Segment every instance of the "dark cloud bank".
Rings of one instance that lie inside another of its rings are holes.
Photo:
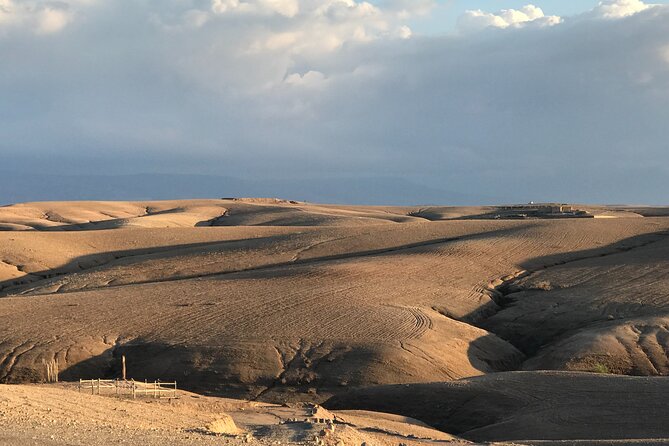
[[[0,14],[0,172],[0,203],[57,199],[144,199],[264,195],[313,201],[382,204],[473,203],[553,200],[586,202],[666,204],[669,175],[669,7],[659,6],[612,18],[596,10],[580,16],[488,27],[468,27],[444,36],[410,36],[402,21],[409,11],[335,0],[295,1],[278,2],[247,2],[254,8],[239,9],[234,2],[165,1],[115,2],[75,1],[23,9],[10,1],[11,10]],[[618,6],[636,2],[607,2]]]

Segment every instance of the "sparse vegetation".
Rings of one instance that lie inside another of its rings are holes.
[[[545,291],[549,291],[553,289],[553,286],[550,281],[540,281],[538,282],[537,282],[532,285],[532,289]]]
[[[594,363],[592,371],[595,373],[607,374],[611,373],[610,370],[607,365],[606,365],[602,363]]]

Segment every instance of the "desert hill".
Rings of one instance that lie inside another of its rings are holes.
[[[182,391],[180,399],[169,402],[126,400],[77,392],[72,386],[50,385],[34,386],[0,385],[0,444],[13,446],[40,445],[97,445],[124,444],[133,446],[174,445],[274,445],[282,444],[315,445],[317,438],[321,445],[354,444],[372,444],[380,446],[394,446],[401,442],[409,446],[435,445],[462,446],[471,444],[434,429],[417,420],[401,416],[363,411],[330,411],[310,405],[281,406],[222,398],[211,398]]]
[[[666,284],[669,223],[661,208],[578,206],[581,218],[570,212],[546,215],[505,207],[409,207],[324,205],[273,199],[225,199],[148,202],[52,202],[19,204],[0,208],[0,371],[0,383],[38,382],[44,379],[44,360],[58,359],[63,380],[119,376],[120,356],[126,355],[130,377],[175,380],[187,390],[259,401],[321,401],[371,386],[454,382],[455,387],[492,380],[496,373],[519,370],[553,370],[644,375],[667,375],[669,289]],[[530,388],[561,386],[566,374],[530,374],[498,379],[528,380]],[[476,391],[476,400],[487,406],[497,394]],[[432,419],[421,419],[444,429],[452,425],[433,420],[439,413],[437,400]],[[499,430],[487,437],[473,437],[489,440],[510,439]],[[345,409],[358,409],[344,400],[332,400]],[[613,414],[622,413],[608,400],[602,402]],[[630,392],[642,381],[624,381]],[[669,437],[662,429],[652,435]],[[482,380],[456,381],[477,376]],[[634,434],[651,435],[651,429]]]
[[[560,372],[508,372],[460,380],[454,382],[383,386],[359,390],[335,397],[325,404],[330,408],[352,408],[401,414],[418,418],[442,430],[456,433],[464,438],[475,441],[496,441],[505,440],[530,444],[543,444],[542,440],[562,440],[566,444],[575,444],[564,440],[599,440],[606,439],[605,444],[617,444],[616,440],[636,440],[620,444],[668,444],[659,438],[667,436],[667,413],[665,396],[669,390],[669,382],[666,378],[630,377]]]

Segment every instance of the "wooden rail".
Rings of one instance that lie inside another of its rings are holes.
[[[112,380],[108,379],[94,379],[86,380],[80,379],[78,389],[81,393],[82,390],[88,391],[90,389],[91,394],[95,395],[108,394],[113,394],[118,397],[126,396],[134,398],[140,396],[158,398],[177,398],[177,382],[164,382],[157,380],[152,382],[144,381],[126,380],[116,379]]]

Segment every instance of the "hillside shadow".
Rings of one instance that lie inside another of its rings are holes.
[[[597,248],[555,254],[533,258],[520,264],[526,271],[538,271],[558,266],[570,267],[569,264],[583,260],[600,258],[604,258],[646,247],[669,237],[669,232],[665,230],[634,236]],[[625,264],[642,264],[667,258],[660,255],[654,259],[648,257],[648,251],[644,257],[629,257],[625,259]]]
[[[330,410],[364,410],[410,417],[449,434],[462,436],[468,432],[501,422],[512,415],[527,403],[523,399],[506,391],[503,387],[497,387],[488,384],[486,377],[471,377],[456,382],[400,384],[391,385],[369,386],[341,393],[332,397],[323,403],[324,407]]]
[[[498,237],[507,236],[524,231],[531,226],[520,226],[515,227],[488,231],[466,235],[440,238],[383,248],[350,252],[302,259],[231,273],[215,274],[215,278],[219,280],[226,280],[247,279],[246,273],[253,274],[253,277],[266,279],[292,277],[304,274],[304,268],[324,262],[333,262],[356,259],[361,259],[397,255],[409,256],[414,255],[422,255],[428,252],[436,250],[441,245],[450,243],[492,239]]]
[[[498,314],[517,305],[519,298],[528,299],[532,297],[532,293],[540,293],[539,296],[544,297],[551,293],[569,293],[569,289],[560,287],[543,289],[539,288],[530,288],[522,282],[527,275],[503,283],[490,292],[491,301],[479,309],[464,316],[463,321],[490,331],[491,336],[495,336],[511,344],[526,356],[526,360],[534,356],[540,350],[565,334],[596,322],[608,323],[610,318],[598,313],[594,319],[585,317],[561,327],[547,323],[540,327],[528,327],[529,333],[523,333],[515,329],[510,337],[494,331],[499,326],[488,322]],[[665,230],[631,237],[601,247],[583,250],[537,257],[522,262],[520,266],[531,274],[557,267],[562,269],[581,268],[585,263],[594,268],[615,264],[644,266],[666,261],[667,249],[652,249],[654,244],[668,239],[669,233]],[[661,307],[649,302],[637,308],[635,314],[628,317],[638,317],[655,314]],[[471,362],[477,359],[476,353],[482,346],[476,340],[469,346],[468,353]],[[647,248],[642,255],[634,255],[620,256],[633,250]],[[504,364],[495,371],[515,370]],[[547,298],[546,303],[547,310],[554,304],[553,300]],[[536,334],[540,328],[545,332],[543,337]],[[536,307],[531,307],[532,311],[537,311]],[[615,319],[610,323],[618,323]]]
[[[499,348],[500,338],[494,334],[487,334],[471,341],[468,346],[467,353],[470,364],[479,371],[485,374],[519,370],[526,359],[526,355],[520,349],[509,349],[506,356],[497,355],[503,350]]]
[[[190,214],[187,208],[176,208],[154,211],[147,208],[147,214],[134,215],[123,217],[117,217],[81,223],[73,223],[59,220],[60,216],[53,214],[46,214],[43,220],[59,225],[54,226],[40,224],[28,225],[34,230],[40,232],[84,232],[117,229],[132,225],[128,225],[129,222],[165,215],[173,215],[178,216],[182,214]],[[226,208],[221,207],[221,215],[216,216],[206,220],[202,220],[195,222],[193,226],[186,227],[202,227],[217,226],[219,222],[227,216],[228,212]],[[110,217],[111,215],[102,214]]]
[[[80,379],[122,379],[122,356],[126,357],[126,377],[138,381],[150,381],[177,382],[178,388],[202,394],[223,396],[231,398],[249,399],[261,389],[272,385],[273,377],[258,380],[251,384],[244,384],[235,361],[234,346],[198,346],[173,345],[137,339],[129,343],[117,345],[108,349],[101,354],[76,363],[61,371],[60,378],[64,381],[76,382]]]
[[[32,285],[50,279],[101,267],[117,261],[123,261],[125,265],[130,265],[144,261],[154,256],[159,256],[163,258],[172,258],[199,252],[214,251],[223,251],[241,248],[246,249],[253,245],[272,244],[290,239],[293,235],[287,234],[248,239],[206,242],[171,245],[152,248],[143,248],[103,252],[76,257],[65,265],[54,268],[28,273],[29,277],[39,277],[34,280],[18,278],[0,281],[0,297],[15,288],[27,285]]]
[[[287,234],[247,239],[196,243],[173,245],[155,248],[145,248],[104,252],[77,257],[64,265],[56,268],[29,273],[29,277],[0,281],[0,298],[25,286],[33,286],[47,280],[83,271],[93,271],[97,268],[119,261],[126,265],[140,263],[152,257],[171,258],[213,250],[220,251],[236,249],[246,249],[258,245],[268,245],[292,239],[295,234]],[[289,269],[285,267],[314,264],[324,262],[387,255],[401,252],[406,255],[420,254],[434,247],[445,243],[461,241],[483,240],[510,235],[527,229],[531,224],[516,227],[494,230],[461,236],[446,237],[376,249],[365,250],[265,264],[232,270],[210,272],[199,274],[183,274],[169,278],[144,281],[136,281],[128,284],[160,283],[175,280],[183,280],[207,277],[217,277],[221,280],[232,280],[245,277],[244,272],[268,279],[279,277],[287,277],[302,274],[300,269]]]

